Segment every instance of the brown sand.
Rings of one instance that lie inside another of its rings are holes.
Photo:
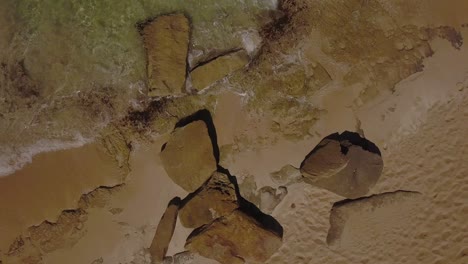
[[[100,186],[113,186],[120,183],[122,178],[121,172],[113,159],[100,148],[98,144],[89,144],[79,148],[39,154],[33,158],[33,162],[13,174],[6,177],[0,177],[0,210],[1,214],[0,221],[0,231],[2,239],[0,239],[0,250],[6,251],[11,242],[20,234],[24,232],[28,227],[39,224],[45,220],[54,222],[63,209],[75,209],[82,194],[90,192]]]

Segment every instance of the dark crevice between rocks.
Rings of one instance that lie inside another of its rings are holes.
[[[217,171],[226,175],[227,175],[229,180],[234,186],[239,205],[239,209],[246,214],[257,220],[263,227],[281,237],[283,236],[283,229],[280,223],[276,219],[269,215],[265,214],[256,206],[241,196],[238,182],[236,177],[230,174],[229,170],[219,165],[219,155],[220,155],[216,131],[210,111],[206,109],[202,109],[193,114],[182,119],[176,123],[175,128],[183,127],[195,121],[204,121],[207,127],[209,136],[211,140],[213,148],[213,154],[216,160],[217,166]],[[187,195],[180,203],[180,208],[184,207],[187,203],[201,191],[202,191],[211,179],[211,176],[204,184],[195,191]],[[189,237],[193,237],[194,236],[203,230],[204,226],[202,226],[194,230]],[[162,151],[164,148],[163,144]]]
[[[203,66],[221,57],[237,52],[242,50],[242,48],[235,48],[231,49],[217,53],[204,60],[200,62],[189,71],[193,71],[199,67]]]
[[[126,117],[123,121],[124,125],[128,123],[130,125],[138,131],[141,131],[148,127],[157,117],[164,118],[160,116],[167,114],[163,111],[167,105],[171,100],[170,98],[164,98],[164,97],[157,100],[153,101],[149,103],[147,107],[142,111],[130,111]]]
[[[273,217],[264,213],[255,205],[246,199],[241,196],[240,191],[239,185],[235,176],[231,175],[228,169],[226,169],[218,165],[217,171],[228,175],[230,181],[235,187],[236,196],[237,196],[239,204],[239,209],[246,214],[257,220],[260,224],[268,230],[276,234],[282,238],[283,236],[283,229],[280,223]]]
[[[210,111],[206,109],[202,109],[189,116],[183,118],[176,123],[175,128],[177,128],[185,126],[195,121],[202,121],[205,123],[208,130],[208,134],[210,138],[212,144],[213,150],[213,154],[217,163],[219,163],[220,158],[220,154],[219,147],[217,141],[217,135],[216,131]]]

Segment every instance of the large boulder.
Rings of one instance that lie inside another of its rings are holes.
[[[356,133],[350,132],[345,132],[341,134],[336,133],[329,136],[322,140],[307,156],[301,165],[300,170],[303,176],[304,181],[318,187],[324,188],[337,194],[349,198],[357,198],[367,194],[369,190],[378,180],[381,174],[383,167],[383,161],[379,150],[374,144]]]
[[[280,235],[268,229],[254,218],[238,209],[234,211],[229,215],[215,220],[209,224],[193,231],[187,240],[185,247],[189,250],[197,253],[205,257],[217,260],[221,263],[243,263],[246,261],[250,263],[264,263],[273,254],[279,249],[282,243],[282,239]]]
[[[191,75],[192,85],[196,90],[200,90],[208,86],[229,74],[246,66],[250,59],[247,53],[243,49],[238,51],[232,52],[225,55],[219,56],[215,58],[208,62],[202,64],[193,69],[190,75]]]
[[[148,96],[164,96],[182,93],[185,85],[187,62],[187,58],[190,36],[190,23],[187,17],[182,14],[173,14],[160,16],[145,24],[141,30],[147,55],[148,86],[149,86]]]
[[[214,155],[212,142],[205,121],[197,120],[182,127],[178,127],[173,131],[169,140],[163,147],[160,155],[164,168],[169,176],[173,181],[184,189],[189,192],[193,192],[206,182],[217,168],[217,163]]]
[[[188,196],[186,203],[185,200],[179,214],[182,225],[188,228],[196,228],[209,223],[216,218],[230,214],[234,210],[239,207],[235,188],[234,184],[230,181],[229,176],[220,172],[214,172],[209,181],[192,195]]]
[[[181,201],[179,197],[177,197],[171,200],[158,225],[151,245],[149,249],[150,255],[151,253],[152,263],[162,263],[173,235],[176,224],[177,217],[180,204]]]

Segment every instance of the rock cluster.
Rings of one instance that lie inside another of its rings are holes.
[[[191,29],[190,21],[185,15],[176,13],[177,14],[162,15],[141,25],[141,32],[147,55],[148,95],[152,97],[157,97],[183,94],[186,90],[186,79],[190,74],[192,82],[192,87],[198,91],[221,79],[229,74],[242,68],[249,63],[250,58],[245,50],[241,49],[237,49],[233,51],[229,51],[216,55],[211,59],[196,65],[189,71],[188,59]]]
[[[176,263],[176,257],[166,257],[165,255],[174,230],[177,216],[184,227],[195,228],[187,240],[185,247],[193,254],[225,263],[264,262],[274,253],[278,250],[282,243],[282,228],[276,220],[270,216],[265,215],[254,205],[246,201],[240,194],[235,177],[230,175],[228,171],[218,166],[218,152],[214,129],[210,116],[207,117],[200,111],[182,120],[171,134],[167,143],[163,145],[160,155],[163,165],[169,177],[177,184],[190,193],[181,201],[176,199],[177,203],[170,203],[159,224],[150,250],[153,263]],[[259,204],[269,213],[281,200],[288,191],[284,188],[278,194],[275,188],[259,190],[258,195],[264,203]]]
[[[383,167],[383,160],[377,147],[371,142],[356,133],[350,132],[345,132],[341,134],[335,133],[323,139],[302,162],[300,170],[303,176],[304,181],[318,187],[324,188],[337,194],[351,199],[360,197],[368,193],[369,189],[377,182],[381,174]]]

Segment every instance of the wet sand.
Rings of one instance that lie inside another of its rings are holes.
[[[123,176],[115,161],[96,144],[88,144],[83,147],[40,154],[34,157],[32,162],[13,174],[0,178],[0,229],[1,236],[0,243],[0,249],[5,252],[14,239],[32,225],[37,225],[44,221],[54,222],[63,210],[76,208],[81,195],[90,192],[100,186],[112,186],[121,183]]]

